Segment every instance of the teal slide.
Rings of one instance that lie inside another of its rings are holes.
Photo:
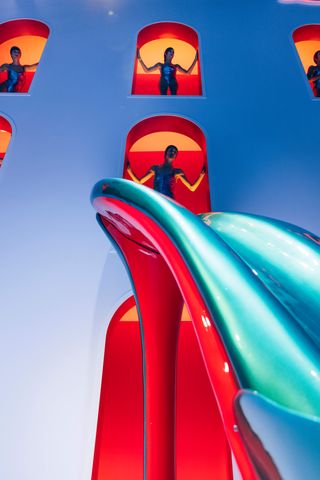
[[[315,439],[320,440],[320,238],[298,227],[281,221],[254,215],[235,213],[208,213],[197,216],[173,201],[145,187],[120,179],[106,179],[96,184],[92,193],[92,202],[98,213],[98,220],[111,240],[117,244],[133,281],[133,289],[137,292],[140,275],[129,254],[130,245],[140,245],[140,249],[158,254],[171,271],[190,313],[213,389],[218,399],[229,440],[238,461],[241,465],[241,449],[243,444],[259,478],[281,478],[299,480],[308,465],[308,480],[319,478],[320,457],[315,451]],[[276,430],[279,424],[279,443],[295,452],[295,441],[305,453],[295,453],[291,461],[286,457],[289,451],[277,447],[275,441],[270,441],[270,429]],[[242,437],[234,440],[235,424]],[[232,407],[227,407],[230,396]]]

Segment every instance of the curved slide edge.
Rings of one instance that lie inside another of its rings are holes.
[[[320,371],[319,353],[314,343],[297,325],[292,316],[258,277],[251,267],[242,259],[209,227],[201,219],[174,202],[145,187],[121,179],[107,179],[97,183],[92,192],[92,202],[110,235],[128,252],[128,243],[138,245],[141,250],[148,251],[149,257],[161,257],[171,272],[178,285],[193,322],[210,380],[220,408],[227,435],[240,467],[245,464],[241,471],[245,479],[255,478],[249,465],[243,458],[243,447],[233,428],[236,421],[232,412],[233,399],[240,387],[256,390],[285,406],[304,413],[315,415],[319,413],[318,379],[309,373]],[[131,267],[140,253],[137,248],[135,259],[125,256],[125,262]],[[136,298],[139,305],[139,294]]]

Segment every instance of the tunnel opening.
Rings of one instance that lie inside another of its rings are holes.
[[[177,95],[183,95],[198,96],[202,95],[202,87],[199,48],[199,41],[197,33],[190,27],[183,24],[172,22],[160,22],[145,27],[139,33],[137,39],[137,53],[140,52],[142,62],[148,67],[164,62],[164,53],[167,48],[174,48],[174,53],[173,64],[177,64],[186,70],[192,65],[197,53],[197,59],[194,66],[189,74],[184,73],[178,69],[176,75],[178,86]],[[132,95],[160,95],[160,90],[159,83],[160,75],[159,68],[152,71],[145,71],[137,55],[134,61],[134,71],[132,87]],[[170,94],[170,88],[167,93]]]

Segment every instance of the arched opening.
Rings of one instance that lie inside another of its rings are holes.
[[[133,480],[143,480],[143,392],[142,353],[139,322],[134,297],[130,297],[120,307],[113,316],[107,332],[100,401],[92,480],[116,480],[120,478],[129,478]],[[201,471],[201,480],[210,480],[215,477],[224,480],[230,479],[230,455],[219,411],[208,378],[188,312],[184,307],[181,319],[178,352],[177,377],[176,424],[177,480],[194,480]]]
[[[318,76],[317,69],[320,75],[320,64],[318,68],[314,58],[315,52],[320,50],[320,24],[311,24],[300,27],[293,32],[293,39],[298,53],[303,67],[306,74],[315,97],[320,97],[320,83],[311,79]]]
[[[159,62],[164,63],[164,51],[171,46],[174,50],[174,57],[172,61],[173,64],[178,64],[186,70],[192,65],[195,58],[196,53],[198,53],[198,58],[191,72],[187,74],[177,71],[178,95],[193,95],[197,96],[202,95],[202,87],[199,54],[199,42],[197,33],[190,26],[172,22],[161,22],[144,27],[139,33],[137,40],[137,52],[140,51],[141,58],[147,67],[154,65]],[[159,87],[160,75],[159,69],[149,72],[145,72],[136,55],[135,59],[132,94],[147,95],[159,95],[160,91]]]
[[[10,54],[11,47],[18,47],[21,52],[21,57],[20,62],[22,66],[28,66],[26,70],[20,74],[19,78],[13,78],[8,84],[8,71],[4,71],[0,72],[0,92],[5,92],[26,93],[28,92],[37,68],[37,66],[30,68],[28,67],[39,63],[44,48],[49,35],[49,28],[44,23],[30,19],[20,19],[7,22],[0,25],[0,64],[11,64],[13,60]]]
[[[142,365],[142,352],[139,326],[134,309],[135,305],[134,298],[130,296],[115,313],[109,325],[106,337],[105,350],[98,419],[92,480],[103,480],[107,478],[113,480],[120,478],[133,478],[131,472],[135,472],[134,479],[143,479],[143,388]]]
[[[205,136],[200,128],[192,122],[181,117],[165,115],[148,118],[138,123],[131,129],[127,137],[123,177],[132,180],[127,167],[129,162],[131,169],[138,178],[143,177],[153,165],[163,165],[165,148],[169,145],[175,145],[178,149],[178,154],[173,164],[174,167],[183,170],[188,181],[192,184],[198,180],[204,166],[206,173],[195,191],[191,191],[179,179],[173,182],[174,199],[195,213],[211,211]],[[145,182],[146,186],[153,188],[154,182],[154,176]]]
[[[0,167],[2,166],[5,155],[12,136],[12,129],[11,125],[8,120],[7,121],[4,117],[0,116]]]

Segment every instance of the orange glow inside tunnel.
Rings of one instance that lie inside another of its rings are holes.
[[[126,168],[128,160],[132,170],[139,179],[153,166],[162,164],[164,160],[164,152],[167,146],[171,144],[178,148],[178,154],[172,165],[176,168],[182,168],[189,182],[194,183],[199,176],[204,165],[208,171],[207,163],[205,138],[198,126],[183,118],[170,116],[159,116],[144,120],[135,126],[128,135],[123,175],[124,178],[131,180]],[[174,199],[194,213],[199,213],[211,211],[209,189],[208,174],[206,174],[197,189],[193,193],[178,179],[174,185]],[[144,185],[153,188],[154,179],[150,178]]]
[[[141,57],[147,67],[152,66],[159,62],[164,63],[164,51],[171,46],[175,51],[172,64],[178,64],[187,70],[191,65],[199,48],[197,33],[189,27],[181,24],[167,22],[163,22],[148,26],[140,31],[137,42],[137,48],[139,48]],[[145,72],[137,58],[135,58],[134,72],[132,94],[149,95],[158,95],[160,74],[159,69],[151,72]],[[190,74],[185,74],[177,71],[178,89],[178,95],[202,95],[201,78],[199,59]]]
[[[31,65],[40,61],[49,33],[48,27],[42,23],[31,20],[17,20],[0,25],[0,64],[11,63],[12,61],[10,54],[11,47],[16,46],[20,48],[21,52],[21,57],[20,61],[22,65]],[[27,93],[29,89],[36,71],[36,67],[33,70],[25,73],[25,82],[21,90],[22,93]],[[0,72],[0,83],[6,80],[7,76],[7,72]]]
[[[40,37],[32,35],[25,35],[27,36],[17,37],[13,38],[4,42],[0,46],[0,55],[1,63],[11,63],[12,61],[10,54],[10,49],[13,45],[19,47],[22,53],[21,58],[21,64],[32,64],[38,62],[41,57],[43,51],[46,43],[47,39]]]
[[[172,47],[175,51],[172,63],[180,65],[187,70],[192,63],[196,54],[196,50],[193,46],[182,40],[171,38],[173,39],[159,39],[153,40],[143,45],[140,49],[141,56],[144,62],[148,67],[153,65],[160,61],[160,62],[164,62],[164,52],[168,47]],[[143,68],[138,61],[137,74],[144,74]],[[191,75],[198,75],[198,66],[197,63],[192,71]],[[160,75],[156,70],[148,73],[146,75]],[[176,72],[180,76],[184,74]]]
[[[118,310],[111,321],[107,333],[100,402],[92,480],[117,480],[122,479],[143,480],[143,394],[142,355],[139,320],[133,297],[130,297]],[[180,329],[178,353],[176,412],[177,472],[177,480],[193,480],[197,478],[204,480],[232,480],[230,453],[218,408],[213,394],[190,318],[184,308]]]
[[[12,133],[12,128],[10,124],[5,118],[0,116],[0,167],[1,167],[9,144],[11,139]]]
[[[320,50],[320,39],[318,40],[309,40],[298,42],[295,44],[302,64],[306,73],[310,65],[315,65],[314,61],[313,60],[314,53],[318,50]]]

